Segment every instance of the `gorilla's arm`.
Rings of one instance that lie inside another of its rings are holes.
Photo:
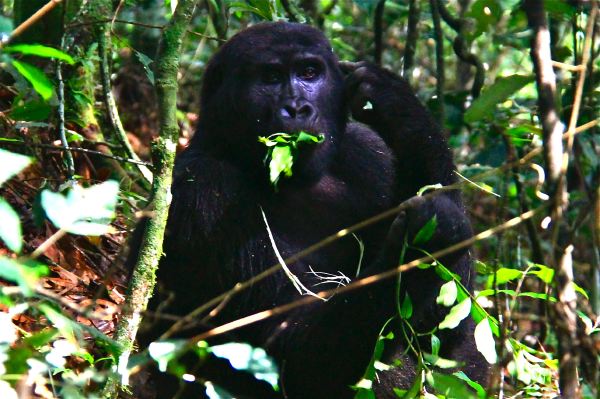
[[[413,196],[421,186],[440,183],[447,186],[455,181],[452,155],[440,129],[427,110],[421,103],[405,80],[386,70],[372,64],[362,62],[357,64],[341,63],[342,68],[349,73],[346,78],[346,94],[353,117],[357,120],[370,126],[384,139],[397,157],[398,176],[403,177],[401,197],[406,198]]]

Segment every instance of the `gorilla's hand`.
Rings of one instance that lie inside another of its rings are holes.
[[[472,237],[472,231],[467,218],[462,209],[443,193],[426,197],[416,196],[409,199],[406,203],[409,207],[399,213],[389,229],[382,252],[379,267],[385,268],[397,267],[404,242],[411,247],[422,249],[430,253],[443,249]],[[420,230],[434,217],[436,217],[435,230],[429,239],[416,243],[415,239]],[[449,256],[452,257],[465,253],[466,249]],[[411,259],[403,259],[407,261]]]
[[[380,126],[384,123],[397,120],[403,114],[407,115],[408,108],[403,111],[402,106],[416,101],[407,82],[391,72],[371,63],[365,62],[352,63],[348,62],[340,62],[340,67],[346,75],[345,88],[345,96],[353,117],[358,121],[373,126]]]

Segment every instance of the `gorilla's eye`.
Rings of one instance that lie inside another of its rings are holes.
[[[313,66],[306,66],[301,72],[300,77],[305,80],[312,80],[316,78],[318,76],[319,72],[317,68]]]

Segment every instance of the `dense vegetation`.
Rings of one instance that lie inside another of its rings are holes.
[[[162,371],[193,379],[179,358],[183,352],[195,351],[201,358],[209,352],[228,359],[275,384],[278,369],[260,349],[237,343],[208,347],[200,337],[191,341],[165,340],[153,344],[148,352],[131,352],[140,318],[152,291],[168,206],[167,194],[174,154],[188,143],[198,118],[200,80],[208,60],[225,40],[248,25],[265,19],[306,22],[323,29],[341,60],[372,60],[404,76],[446,131],[456,159],[463,193],[476,235],[472,250],[477,266],[476,294],[471,296],[456,277],[430,257],[414,265],[434,269],[446,281],[437,299],[451,310],[438,329],[453,328],[466,316],[475,319],[477,347],[492,366],[489,384],[471,382],[454,360],[439,358],[436,331],[431,331],[431,354],[417,348],[421,372],[410,390],[397,392],[399,398],[435,398],[539,397],[600,398],[598,367],[600,344],[600,138],[598,131],[600,88],[600,21],[597,1],[437,0],[278,0],[212,1],[170,0],[72,1],[14,0],[0,3],[0,397],[88,398],[113,396],[146,362],[157,362]],[[129,283],[123,265],[127,237],[142,216],[152,216],[143,254]],[[370,382],[384,365],[378,359],[387,337],[381,336],[363,380],[356,382],[357,398],[371,398]],[[398,311],[410,330],[411,302],[405,297]],[[202,380],[214,398],[230,398],[223,389]],[[421,230],[413,245],[431,237],[434,221]],[[197,312],[203,314],[227,302],[220,301]]]

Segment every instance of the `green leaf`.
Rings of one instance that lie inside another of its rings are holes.
[[[462,320],[466,318],[469,314],[471,310],[471,302],[470,298],[466,298],[461,302],[451,308],[449,314],[445,318],[439,325],[439,329],[452,329],[458,326]]]
[[[401,317],[406,320],[410,319],[413,313],[413,308],[412,301],[409,295],[407,294],[406,293],[403,301],[401,305],[400,314]]]
[[[109,223],[114,217],[119,187],[117,181],[106,181],[106,182],[87,188],[76,186],[65,196],[59,193],[54,193],[48,190],[44,190],[41,195],[41,203],[47,216],[55,226],[74,234],[85,235],[99,235],[106,234],[110,229]]]
[[[516,74],[504,77],[500,77],[477,98],[466,111],[464,115],[465,122],[470,123],[480,120],[487,116],[492,114],[497,104],[503,101],[526,85],[534,81],[534,77]]]
[[[157,362],[159,370],[162,372],[166,372],[167,370],[168,363],[180,355],[180,351],[184,348],[186,344],[186,340],[167,340],[165,341],[160,341],[152,342],[148,347],[148,352],[151,358]]]
[[[23,155],[14,153],[1,149],[0,150],[0,165],[3,165],[0,169],[0,185],[1,185],[12,177],[18,173],[30,164],[32,160],[31,158]]]
[[[282,174],[287,177],[291,177],[292,173],[293,158],[291,148],[288,146],[277,146],[273,147],[271,155],[271,161],[269,162],[270,180],[275,186],[279,179]]]
[[[437,225],[437,215],[434,215],[418,232],[415,237],[412,244],[417,246],[422,245],[426,243],[430,240],[434,233],[436,229]]]
[[[441,348],[441,342],[439,338],[434,334],[431,334],[431,345],[432,355],[437,356],[438,356],[440,348]]]
[[[497,361],[497,356],[496,352],[495,343],[492,332],[490,324],[487,318],[479,322],[475,328],[474,335],[476,346],[478,350],[490,364],[495,364]]]
[[[275,388],[277,387],[278,377],[279,376],[276,364],[273,359],[269,357],[264,349],[252,347],[251,345],[243,343],[228,343],[226,344],[213,346],[209,349],[215,356],[227,359],[235,369],[249,372],[257,379],[265,381]]]
[[[34,291],[34,289],[40,277],[46,275],[48,271],[47,266],[36,263],[29,265],[4,257],[0,257],[0,278],[18,284],[25,296],[30,296]]]
[[[37,101],[33,100],[35,101],[30,101],[18,106],[14,107],[9,114],[12,119],[19,121],[43,121],[47,120],[50,115],[52,111],[52,107],[44,101]]]
[[[456,282],[453,280],[451,280],[441,286],[439,295],[436,299],[436,303],[440,304],[444,306],[448,307],[452,306],[455,302],[457,297],[458,292]]]
[[[32,84],[34,90],[46,101],[52,97],[54,90],[52,82],[47,77],[42,70],[29,64],[15,60],[11,60],[12,64],[19,73]]]
[[[499,268],[496,272],[496,284],[499,285],[504,284],[515,279],[519,279],[523,277],[523,271],[515,269],[509,268]],[[489,277],[488,284],[490,286],[492,286],[494,281],[494,277],[493,275]]]
[[[305,132],[300,132],[296,134],[276,133],[266,137],[258,136],[258,141],[267,147],[267,155],[265,158],[265,162],[269,161],[269,175],[271,183],[276,186],[282,174],[287,177],[292,176],[292,168],[297,147],[302,144],[316,144],[321,143],[324,139],[324,135],[320,135],[316,136]]]
[[[0,237],[9,249],[16,253],[20,252],[22,248],[22,232],[20,220],[18,215],[6,200],[0,197],[0,220],[2,221],[0,224]]]
[[[12,45],[4,48],[3,51],[9,53],[18,53],[26,55],[32,55],[45,58],[50,58],[60,60],[72,65],[75,63],[74,59],[69,55],[62,51],[58,49],[46,46],[39,44],[18,44],[16,45]]]
[[[148,79],[151,83],[153,86],[155,83],[155,78],[153,68],[149,65],[154,62],[151,58],[144,54],[138,51],[134,50],[136,56],[144,68],[144,70]]]
[[[459,366],[459,362],[453,360],[440,357],[439,356],[427,353],[422,353],[425,360],[435,367],[444,369],[455,368]]]
[[[478,399],[474,392],[469,389],[461,379],[453,375],[444,374],[436,371],[431,371],[426,374],[426,379],[428,383],[438,394],[442,394],[447,399]]]
[[[488,397],[485,390],[482,385],[476,382],[471,380],[464,372],[460,371],[459,372],[453,373],[453,375],[460,379],[464,381],[472,388],[477,392],[477,395],[479,399],[485,399]]]
[[[553,269],[541,264],[536,264],[533,266],[537,269],[530,270],[527,275],[534,275],[545,283],[550,285],[552,281],[554,276],[554,271]]]

